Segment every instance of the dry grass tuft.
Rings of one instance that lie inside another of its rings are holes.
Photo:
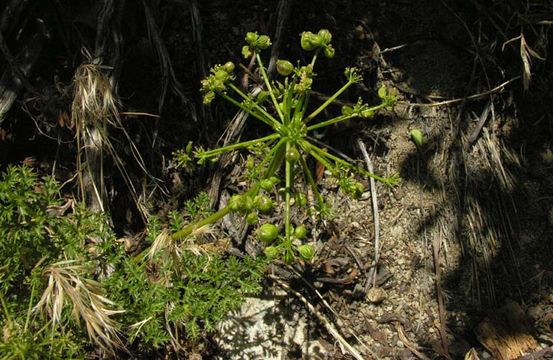
[[[171,238],[170,231],[166,229],[161,232],[155,239],[147,252],[146,256],[149,260],[153,260],[157,254],[163,254],[177,260],[182,259],[182,253],[186,251],[190,252],[196,256],[206,255],[209,256],[209,253],[220,252],[221,249],[226,249],[228,244],[224,242],[213,244],[197,244],[195,241],[198,237],[213,234],[212,226],[206,225],[193,230],[191,234],[188,237],[181,241],[175,240]]]
[[[87,203],[93,211],[105,211],[103,200],[104,193],[103,172],[103,153],[105,145],[108,141],[107,124],[117,113],[117,105],[113,95],[110,81],[104,72],[107,68],[92,63],[83,64],[77,68],[74,78],[74,94],[72,106],[72,119],[76,126],[76,136],[79,153],[77,158],[77,162],[82,199],[86,199]]]
[[[111,78],[109,74],[111,68],[90,61],[79,66],[74,74],[74,96],[72,104],[72,120],[76,125],[76,134],[78,150],[77,164],[82,198],[87,199],[92,209],[98,211],[104,211],[103,199],[104,195],[103,170],[103,156],[104,152],[110,155],[122,177],[136,206],[145,222],[149,215],[145,202],[149,195],[145,188],[139,194],[128,172],[127,167],[109,137],[108,126],[122,132],[125,141],[125,145],[130,151],[136,163],[146,176],[159,187],[160,181],[151,175],[146,168],[143,158],[124,126],[119,115],[118,103],[113,90]],[[90,54],[85,51],[85,56],[90,58]]]
[[[124,312],[120,310],[113,310],[116,304],[103,296],[100,284],[85,277],[90,271],[88,266],[73,260],[67,260],[49,265],[43,270],[43,274],[48,278],[48,284],[34,310],[42,312],[52,319],[52,327],[62,323],[62,314],[68,300],[71,307],[71,315],[77,322],[84,321],[90,339],[105,350],[111,352],[123,346],[120,338],[119,325],[111,316]]]
[[[103,125],[105,120],[109,119],[118,113],[117,104],[113,95],[111,83],[104,71],[109,68],[103,66],[90,63],[80,65],[77,69],[74,78],[74,96],[72,106],[72,117],[80,126],[95,125]]]
[[[506,45],[515,41],[520,40],[520,44],[519,51],[522,62],[523,68],[523,82],[524,90],[527,91],[530,83],[532,74],[531,72],[532,58],[535,58],[543,61],[545,58],[541,56],[528,45],[526,41],[523,33],[521,31],[520,35],[507,41],[503,44],[502,49],[504,50]]]

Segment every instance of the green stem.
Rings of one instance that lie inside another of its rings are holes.
[[[219,93],[223,98],[239,108],[249,114],[268,125],[272,127],[274,127],[275,126],[271,120],[266,118],[246,107],[241,103],[232,98],[226,94],[224,93]]]
[[[359,116],[356,114],[351,114],[349,115],[341,115],[336,117],[307,127],[307,131],[309,131],[313,130],[327,126],[347,120]]]
[[[307,128],[308,131],[327,126],[332,124],[341,122],[351,118],[359,116],[358,114],[352,114],[348,115],[341,115],[332,119],[327,120],[320,123],[315,124]],[[384,103],[382,103],[376,106],[366,109],[373,112],[375,112],[385,107],[389,106]]]
[[[293,119],[294,118],[290,118],[291,112],[292,103],[294,92],[288,82],[288,78],[286,78],[285,81],[285,93],[284,102],[283,100],[285,111],[285,115],[284,113],[285,120],[284,124],[289,124]],[[294,109],[294,115],[295,113],[296,109],[295,111]]]
[[[5,316],[7,321],[11,323],[12,321],[4,296],[0,292],[0,302],[4,311]]]
[[[312,59],[311,64],[312,68],[314,69],[315,64],[317,59],[317,56],[320,50],[321,49],[317,49],[317,50],[314,55]]]
[[[286,244],[290,243],[291,236],[290,235],[291,231],[290,230],[290,196],[292,181],[292,169],[291,165],[292,165],[290,161],[286,160],[285,163],[285,222],[285,228]],[[291,144],[288,142],[286,142],[286,151],[289,151]]]
[[[300,93],[297,97],[296,100],[296,105],[294,109],[294,112],[292,116],[292,121],[295,121],[295,119],[300,119],[301,122],[302,117],[303,105],[306,100],[305,95]]]
[[[279,134],[274,133],[270,135],[260,138],[255,139],[234,144],[226,146],[211,150],[206,151],[200,154],[201,157],[207,157],[207,158],[222,154],[223,153],[235,150],[252,146],[265,141],[273,140],[279,137]]]
[[[311,145],[311,147],[309,151],[309,154],[315,158],[317,160],[335,176],[338,176],[338,173],[336,169],[325,156],[315,150],[321,150],[316,147],[317,146]]]
[[[361,175],[370,177],[376,180],[386,184],[390,184],[392,183],[389,178],[381,177],[375,174],[358,167],[326,151],[325,151],[314,145],[312,145],[312,150],[327,158],[332,160],[336,163],[344,166],[352,170]]]
[[[343,86],[335,93],[328,99],[318,108],[306,118],[306,123],[310,121],[315,117],[322,111],[340,95],[350,86],[354,83],[350,81],[349,81]]]
[[[226,215],[231,212],[230,205],[228,205],[200,221],[186,226],[171,235],[172,240],[181,240],[189,236],[195,230],[207,225],[215,223]],[[272,158],[266,173],[263,178],[267,178],[271,177],[281,164],[284,155],[284,151],[280,151],[283,147],[283,140],[281,139],[274,148],[276,153],[274,157]],[[259,192],[260,184],[258,183],[243,195],[247,196],[255,196]],[[278,156],[280,152],[282,152],[282,156]]]
[[[284,123],[284,117],[282,112],[279,106],[279,104],[275,96],[271,85],[270,84],[269,79],[260,57],[257,53],[256,56],[261,73],[265,84],[273,102],[275,108],[280,118],[282,123]]]
[[[323,198],[319,191],[318,190],[317,185],[313,177],[309,168],[308,167],[307,163],[303,157],[300,157],[301,164],[304,174],[316,197],[317,202],[320,204],[323,202]]]
[[[278,143],[275,145],[274,150],[274,155],[272,156],[271,161],[269,165],[267,170],[267,174],[263,178],[268,178],[272,176],[280,167],[284,158],[286,148],[285,145],[285,141],[284,139],[280,139]]]
[[[280,144],[283,140],[281,139],[276,145],[272,147],[268,154],[265,155],[262,160],[258,166],[255,166],[259,169],[262,169],[269,160],[274,158],[274,155],[277,151],[277,149]],[[267,178],[265,175],[263,178]]]
[[[230,83],[227,85],[243,98],[248,101],[252,101],[253,106],[262,114],[268,119],[272,122],[273,126],[277,125],[278,121],[273,117],[264,109],[258,104],[252,100],[249,96],[244,93],[237,87],[234,84]]]
[[[171,235],[172,240],[181,240],[185,238],[191,234],[195,230],[207,225],[214,223],[226,215],[231,211],[230,206],[227,206],[198,222],[190,224],[186,226],[180,230],[176,232]]]
[[[34,283],[31,287],[31,292],[26,316],[26,320],[24,326],[24,333],[26,333],[30,322],[31,312],[32,314],[32,308],[35,291],[35,285]]]

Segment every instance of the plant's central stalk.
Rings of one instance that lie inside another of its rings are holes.
[[[285,228],[286,244],[291,247],[291,242],[290,233],[291,235],[290,226],[290,200],[291,196],[292,176],[292,161],[286,158],[285,165]],[[293,146],[290,142],[286,142],[286,152],[289,153]]]

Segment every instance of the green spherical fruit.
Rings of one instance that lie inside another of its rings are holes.
[[[264,249],[265,256],[270,260],[274,259],[278,257],[280,252],[278,248],[273,246],[269,246]]]
[[[235,68],[235,66],[233,62],[229,61],[223,65],[224,70],[229,74],[233,72]]]
[[[299,239],[303,239],[306,237],[307,233],[307,229],[305,225],[300,225],[295,228],[294,233],[295,237]]]
[[[224,69],[220,69],[215,72],[215,78],[223,82],[227,81],[229,77],[229,75]]]
[[[257,236],[259,240],[265,243],[269,243],[275,240],[278,236],[278,228],[274,224],[266,223],[259,227],[257,231]]]
[[[271,179],[264,179],[259,182],[260,186],[263,190],[268,191],[272,190],[272,189],[274,185]]]
[[[320,37],[322,44],[327,45],[329,44],[332,38],[332,34],[326,29],[320,29],[317,35]]]
[[[252,225],[256,225],[258,222],[258,216],[256,212],[251,212],[246,216],[246,220],[248,224]]]
[[[256,199],[256,206],[259,211],[263,213],[265,213],[269,212],[273,209],[274,205],[272,200],[268,197],[263,195],[259,195]]]
[[[250,196],[248,196],[244,195],[243,198],[244,198],[243,207],[244,210],[249,211],[254,208],[254,199]]]
[[[254,45],[254,44],[257,40],[259,36],[258,35],[256,32],[248,32],[246,35],[245,39],[248,44],[250,45]]]
[[[349,116],[353,114],[353,107],[352,107],[348,105],[344,105],[343,107],[342,105],[341,111],[342,115]]]
[[[314,250],[312,246],[307,244],[303,244],[305,245],[300,245],[297,249],[300,256],[303,260],[308,261],[312,260],[314,256]]]
[[[375,112],[373,110],[369,109],[364,109],[366,110],[362,110],[360,114],[362,118],[370,118],[374,116]]]
[[[285,157],[286,161],[294,163],[298,161],[300,156],[300,154],[296,147],[295,146],[291,146],[286,152]]]
[[[329,45],[324,48],[324,55],[328,58],[333,58],[335,54],[335,49],[331,46]]]
[[[302,49],[307,51],[311,51],[317,49],[320,45],[321,40],[319,36],[314,34],[310,32],[303,32],[301,35],[301,39],[300,41]]]
[[[230,198],[229,202],[229,206],[232,211],[240,211],[245,208],[244,207],[245,201],[244,196],[240,195],[234,195]]]
[[[279,74],[283,76],[287,76],[293,72],[294,68],[293,64],[289,61],[285,60],[278,60],[276,63],[276,69]]]
[[[385,86],[381,86],[378,90],[377,93],[380,99],[381,98],[383,101],[387,96],[387,88]]]
[[[256,44],[260,49],[264,49],[268,48],[271,44],[271,42],[269,36],[265,35],[260,35],[257,40],[257,44]]]

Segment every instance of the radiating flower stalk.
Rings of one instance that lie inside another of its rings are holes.
[[[284,199],[284,230],[282,235],[278,225],[266,223],[257,228],[257,238],[266,245],[265,253],[268,258],[280,258],[289,263],[298,256],[307,262],[314,257],[312,245],[302,244],[308,234],[305,225],[292,226],[291,213],[292,199],[301,206],[307,206],[306,197],[294,185],[301,176],[310,187],[314,195],[317,213],[322,216],[329,212],[329,206],[325,201],[308,166],[307,157],[311,156],[336,177],[341,190],[357,198],[364,190],[363,186],[354,175],[371,177],[388,185],[395,185],[400,177],[380,177],[349,162],[340,156],[317,145],[310,135],[313,131],[354,118],[370,119],[378,110],[394,106],[397,97],[384,87],[377,90],[381,103],[370,107],[360,99],[352,106],[343,106],[341,115],[328,119],[321,119],[324,110],[351,86],[360,82],[362,78],[357,69],[348,67],[344,71],[346,82],[343,86],[319,106],[310,111],[309,104],[312,83],[316,75],[314,71],[318,55],[333,58],[335,51],[331,44],[332,36],[328,30],[322,29],[318,33],[304,32],[301,36],[301,48],[314,53],[311,62],[306,65],[294,64],[287,60],[278,60],[276,66],[280,78],[272,82],[259,53],[271,45],[269,36],[250,33],[245,36],[246,44],[241,51],[245,58],[255,59],[257,70],[265,88],[254,97],[233,84],[235,65],[231,62],[213,67],[209,76],[201,82],[205,105],[209,104],[217,97],[224,99],[270,127],[274,131],[266,136],[221,147],[213,150],[193,149],[191,145],[176,155],[176,162],[183,166],[195,159],[200,165],[208,161],[216,161],[220,155],[227,152],[245,149],[261,156],[257,164],[250,157],[247,166],[251,173],[252,185],[246,192],[232,197],[224,208],[197,223],[189,224],[171,236],[173,240],[180,240],[189,236],[194,230],[213,223],[232,212],[242,213],[250,224],[258,224],[258,215],[270,212],[274,206],[271,195],[284,176],[284,188],[280,190]]]

